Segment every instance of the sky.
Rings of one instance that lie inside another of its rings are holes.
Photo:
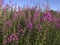
[[[25,5],[29,5],[30,7],[35,5],[38,4],[42,7],[40,8],[44,8],[45,6],[43,5],[45,5],[47,0],[13,0],[11,1],[13,2],[9,3],[10,1],[9,0],[5,0],[4,3],[5,4],[10,4],[10,5],[15,4],[13,5],[17,4],[15,5],[22,7]],[[60,10],[60,0],[49,0],[50,9],[56,10]]]

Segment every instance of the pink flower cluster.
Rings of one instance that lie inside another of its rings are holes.
[[[51,12],[47,12],[46,14],[45,12],[42,18],[43,21],[46,21],[47,20],[51,22],[53,19],[53,14],[52,16]]]
[[[10,35],[6,40],[5,38],[4,43],[6,43],[9,42],[7,43],[14,41],[18,41],[18,35],[14,34]]]

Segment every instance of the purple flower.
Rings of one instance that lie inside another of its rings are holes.
[[[8,42],[14,41],[18,41],[18,36],[15,34],[10,35],[5,41]]]
[[[56,24],[57,27],[60,28],[60,24]]]
[[[10,42],[14,39],[10,37],[6,40],[9,42]]]
[[[7,27],[11,27],[12,25],[12,21],[10,20],[6,20],[5,22],[7,26]]]
[[[46,13],[45,12],[42,18],[43,21],[46,21],[47,20],[51,22],[53,18],[52,14],[49,12]]]
[[[60,18],[56,18],[56,16],[53,21],[53,22],[56,26],[56,27],[60,28]]]
[[[13,19],[16,20],[18,19],[18,15],[15,13],[14,12]]]
[[[42,25],[38,24],[36,27],[39,32],[42,28]]]
[[[12,34],[9,38],[12,38],[14,40],[18,40],[18,36],[16,34]]]
[[[38,12],[35,12],[34,15],[34,17],[38,17]]]
[[[21,34],[24,32],[23,29],[19,29],[18,32]]]
[[[32,29],[32,23],[30,22],[31,23],[27,23],[27,27],[28,29]]]

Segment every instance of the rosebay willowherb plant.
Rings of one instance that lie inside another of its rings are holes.
[[[30,8],[31,7],[27,8],[27,7],[23,9],[22,10],[19,6],[18,9],[18,11],[16,11],[16,7],[14,10],[13,7],[9,7],[7,4],[5,8],[3,6],[2,10],[0,7],[1,11],[1,15],[0,13],[1,16],[0,17],[3,17],[1,18],[0,19],[0,45],[60,45],[60,14],[59,14],[54,11],[48,10],[50,11],[44,11],[43,13],[43,11],[39,9],[38,11],[37,8],[38,7],[34,7]],[[9,10],[10,9],[12,10]]]

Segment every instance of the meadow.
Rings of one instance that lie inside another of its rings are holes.
[[[7,4],[8,5],[5,5],[2,9],[0,6],[0,45],[60,45],[60,12],[54,11],[55,10],[50,10],[46,11],[48,10],[42,11],[43,10],[37,7],[37,6],[30,8],[31,7],[22,8],[22,10],[19,6],[17,10],[16,11],[16,6],[15,8],[11,7]]]

